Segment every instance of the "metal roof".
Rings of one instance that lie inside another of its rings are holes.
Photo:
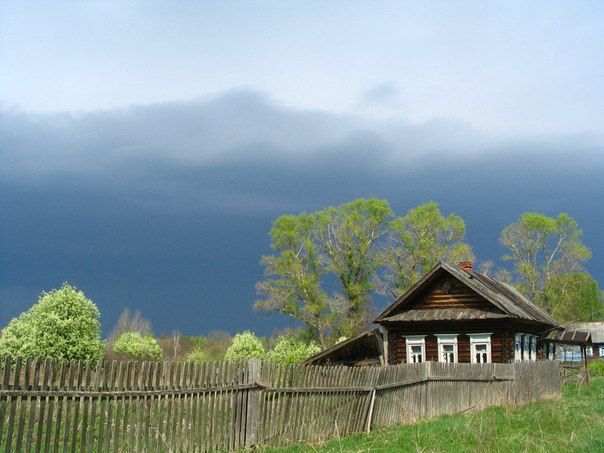
[[[555,342],[571,344],[585,344],[590,342],[590,333],[588,332],[575,331],[559,330],[553,330],[548,333],[543,339]]]
[[[565,327],[572,330],[576,330],[585,332],[589,332],[591,336],[591,341],[595,344],[604,343],[604,321],[599,321],[597,322],[582,322],[568,323]]]
[[[504,317],[523,319],[554,326],[558,326],[557,322],[548,314],[525,297],[522,293],[512,286],[494,279],[486,275],[470,270],[463,269],[449,265],[443,262],[439,263],[377,318],[375,322],[388,321],[395,321],[398,314],[391,317],[389,315],[429,284],[437,276],[446,271],[490,302],[504,313]]]

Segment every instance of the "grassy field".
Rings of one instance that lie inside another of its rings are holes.
[[[540,401],[524,407],[494,407],[483,411],[461,415],[444,416],[431,420],[412,425],[399,426],[376,431],[368,435],[358,435],[331,441],[322,445],[298,445],[262,450],[265,453],[322,452],[468,452],[552,452],[563,451],[604,452],[604,378],[593,378],[591,385],[579,387],[574,384],[565,384],[563,399]]]

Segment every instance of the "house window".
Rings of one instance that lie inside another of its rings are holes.
[[[524,336],[523,334],[523,360],[525,361],[529,361],[530,359],[529,348],[530,350],[530,336],[525,334]]]
[[[491,334],[469,334],[470,339],[471,353],[471,359],[472,363],[491,363]]]
[[[438,361],[446,363],[454,363],[458,362],[457,351],[457,334],[444,334],[442,335],[437,335],[438,349]]]
[[[589,357],[593,357],[593,348],[591,346],[587,346],[586,349],[586,355]]]
[[[537,336],[533,335],[530,338],[530,360],[532,361],[536,361],[537,359]]]
[[[515,334],[515,338],[514,357],[515,361],[517,362],[522,360],[522,335],[520,334]]]
[[[604,346],[599,346],[599,357],[604,357]]]
[[[554,360],[555,358],[555,348],[556,348],[554,343],[549,343],[547,347],[548,347],[548,359],[550,360]]]
[[[406,341],[407,363],[421,363],[426,360],[425,355],[425,336],[406,336]]]

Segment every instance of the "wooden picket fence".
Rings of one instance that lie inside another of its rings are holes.
[[[0,451],[72,452],[173,451],[226,451],[255,446],[284,444],[307,440],[323,440],[447,413],[456,413],[495,405],[528,403],[541,397],[559,395],[562,375],[556,362],[501,364],[445,364],[437,363],[407,364],[385,367],[322,367],[285,366],[258,360],[222,362],[62,362],[26,358],[6,358],[0,368]]]

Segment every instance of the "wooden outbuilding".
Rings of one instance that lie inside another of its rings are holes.
[[[604,358],[604,321],[596,321],[594,322],[580,322],[570,323],[564,327],[567,329],[585,332],[589,333],[591,341],[588,347],[588,357],[597,358]]]
[[[385,365],[385,360],[383,348],[383,338],[381,332],[377,329],[364,332],[324,350],[302,363],[305,365],[330,365],[367,366],[376,366]]]

